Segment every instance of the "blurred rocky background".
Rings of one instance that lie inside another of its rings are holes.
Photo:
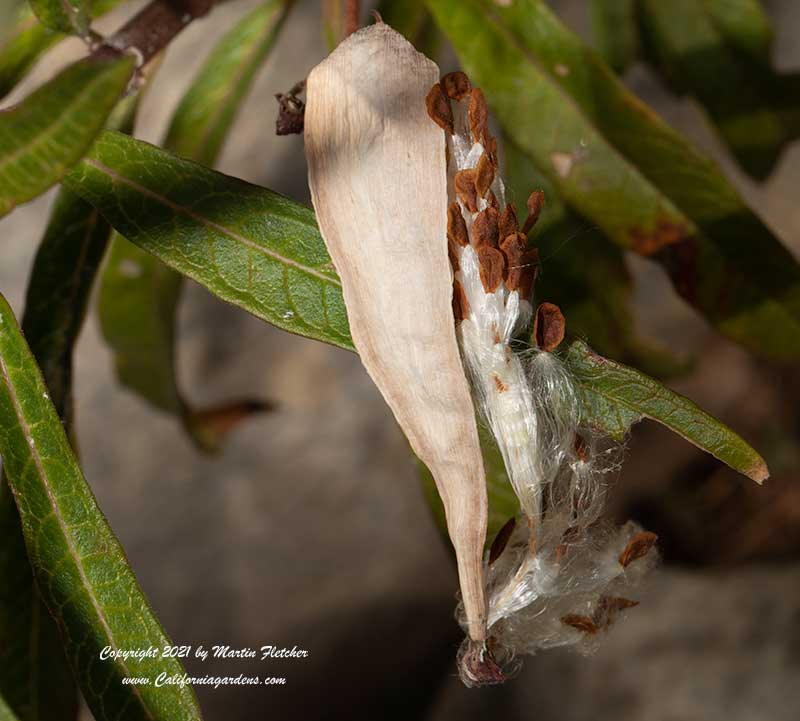
[[[644,260],[629,258],[636,280],[636,313],[641,335],[662,341],[694,363],[692,373],[670,384],[730,424],[763,453],[774,476],[759,489],[655,424],[641,424],[633,432],[614,504],[619,515],[635,517],[660,535],[664,559],[627,621],[612,629],[596,656],[554,651],[528,660],[521,675],[500,689],[465,690],[455,676],[454,657],[461,635],[452,617],[457,581],[454,566],[425,503],[405,441],[355,355],[279,331],[189,285],[181,306],[179,372],[191,399],[202,404],[253,394],[276,401],[278,409],[237,427],[219,457],[200,456],[175,421],[151,409],[115,382],[111,359],[91,316],[77,350],[76,417],[84,470],[158,615],[176,644],[298,645],[312,654],[305,660],[187,662],[189,673],[285,675],[286,687],[201,689],[197,692],[208,720],[270,719],[530,719],[561,721],[793,721],[800,716],[800,510],[797,373],[760,362],[713,332],[673,293],[660,269]],[[299,2],[236,123],[219,164],[221,170],[308,202],[302,137],[275,137],[276,92],[286,91],[325,55],[317,1]],[[758,186],[737,170],[694,103],[671,96],[648,70],[637,65],[625,77],[631,88],[721,163],[751,204],[795,252],[800,255],[800,146],[790,146],[767,181]],[[158,143],[174,107],[210,45],[252,2],[235,1],[195,23],[174,44],[142,109],[137,137]],[[29,270],[53,194],[20,209],[0,223],[0,288],[20,314]],[[766,1],[776,29],[776,64],[783,70],[800,70],[800,4],[794,0]],[[82,51],[78,43],[66,42],[17,93],[18,97]],[[586,2],[566,0],[551,3],[566,23],[588,38]],[[138,3],[101,21],[100,27],[115,27]]]

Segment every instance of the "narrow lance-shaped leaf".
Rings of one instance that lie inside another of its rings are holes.
[[[46,378],[49,395],[68,433],[72,433],[71,377],[73,347],[82,323],[91,283],[109,237],[110,227],[92,206],[63,189],[58,198],[34,265],[27,295],[24,327],[26,336]],[[56,626],[41,600],[33,579],[17,510],[6,482],[4,478],[0,482],[0,527],[4,541],[0,555],[0,651],[0,688],[23,721],[64,721],[77,716],[77,692],[62,649]]]
[[[110,659],[99,663],[102,649],[121,650],[153,647],[162,648],[170,643],[148,605],[117,540],[103,516],[79,468],[37,366],[6,301],[0,298],[0,453],[20,514],[28,553],[42,597],[58,623],[74,673],[79,678],[84,695],[97,720],[107,721],[123,717],[180,721],[201,718],[191,687],[168,685],[156,687],[155,680],[161,673],[171,676],[185,673],[177,659],[147,658]],[[144,677],[152,679],[152,685],[123,685],[123,678]]]
[[[285,330],[352,349],[340,283],[319,234],[312,211],[280,195],[173,156],[163,150],[117,133],[103,132],[88,156],[64,179],[67,186],[97,207],[118,232],[178,271],[198,281],[220,297]]]
[[[610,242],[595,225],[579,216],[565,204],[550,179],[512,143],[506,142],[504,148],[504,174],[510,196],[521,208],[530,189],[543,189],[545,196],[545,206],[533,232],[542,263],[535,290],[536,302],[554,302],[563,310],[573,336],[587,339],[601,354],[632,365],[658,377],[666,377],[687,371],[687,364],[676,359],[665,350],[638,337],[629,305],[632,292],[632,279],[626,266],[622,250]]]
[[[338,278],[333,270],[310,210],[274,193],[177,158],[160,149],[120,134],[107,132],[102,134],[93,150],[65,180],[69,187],[95,205],[116,229],[181,272],[194,278],[220,297],[285,330],[353,350]],[[675,426],[681,434],[697,443],[692,428]]]
[[[214,164],[239,110],[251,87],[257,73],[272,49],[292,5],[293,0],[269,0],[247,14],[223,37],[210,54],[177,107],[168,131],[164,146],[176,154],[209,166]]]
[[[54,406],[67,427],[72,429],[72,352],[83,322],[94,277],[105,252],[111,229],[96,209],[71,192],[62,189],[56,201],[48,227],[35,260],[27,293],[23,326],[26,337],[45,377]]]
[[[704,0],[702,4],[720,31],[733,46],[750,54],[755,58],[768,62],[774,37],[774,33],[770,19],[760,0]]]
[[[32,575],[18,513],[11,491],[4,478],[0,478],[0,556],[0,675],[0,692],[22,721],[70,721],[76,718],[78,709],[77,693],[74,680],[67,664],[56,625],[39,597]]]
[[[72,65],[11,109],[0,111],[0,216],[7,214],[17,205],[32,199],[59,181],[72,165],[77,162],[88,148],[126,87],[134,66],[133,58],[128,56],[114,57],[89,57]]]
[[[181,417],[192,437],[202,449],[215,450],[232,419],[240,419],[267,406],[256,401],[235,401],[216,408],[194,411],[183,397],[176,378],[176,312],[184,278],[156,258],[116,234],[102,280],[99,308],[102,331],[113,350],[119,380],[156,406]],[[292,3],[278,0],[270,0],[246,15],[227,33],[211,53],[179,105],[168,132],[165,146],[176,153],[207,165],[214,164],[237,113],[251,86],[257,72],[272,48]]]
[[[3,43],[0,49],[0,98],[6,95],[19,81],[43,52],[64,35],[47,28],[38,21],[26,3],[18,11],[13,31],[3,37]]]
[[[44,26],[57,31],[84,36],[88,34],[90,18],[89,8],[90,0],[29,0],[30,5]]]
[[[690,400],[636,370],[597,355],[583,341],[572,341],[563,358],[581,395],[582,423],[622,441],[632,425],[646,418],[657,421],[734,469],[761,484],[768,476],[767,464],[742,438],[720,421],[706,413]],[[519,514],[519,502],[512,489],[502,457],[489,432],[484,428],[480,433],[486,472],[489,507],[487,541],[488,546],[507,520]],[[425,494],[441,530],[445,530],[444,511],[430,474],[423,465],[419,464]]]
[[[768,470],[765,462],[744,440],[721,422],[703,411],[694,403],[634,369],[598,356],[583,341],[574,341],[569,348],[565,359],[582,392],[582,408],[585,422],[621,440],[632,424],[646,417],[659,422],[739,472],[761,484],[768,476]]]
[[[542,1],[518,0],[504,8],[488,0],[427,0],[434,16],[454,45],[469,74],[482,87],[509,136],[546,172],[569,205],[598,227],[617,244],[658,261],[669,274],[677,291],[726,336],[767,357],[786,361],[800,357],[800,269],[791,254],[747,206],[716,165],[665,124],[653,111],[625,89],[598,56],[558,22]]]
[[[0,694],[0,721],[20,721],[19,719],[13,712]]]
[[[6,95],[22,78],[41,55],[57,42],[65,37],[64,33],[49,29],[39,22],[26,2],[17,11],[13,26],[8,33],[2,33],[0,51],[0,98]],[[92,3],[92,17],[98,17],[116,5],[122,0],[102,0]]]
[[[46,230],[35,259],[27,292],[23,331],[44,376],[50,398],[75,446],[71,396],[72,354],[83,320],[94,277],[111,232],[110,227],[95,208],[63,188],[57,198]],[[35,584],[28,558],[18,512],[4,477],[0,485],[0,535],[4,540],[0,554],[0,577],[4,582],[0,588],[0,690],[23,721],[67,721],[77,717],[78,690],[67,662],[55,622],[43,604]],[[111,126],[125,128],[132,122],[137,96],[130,96],[121,102],[108,121]]]
[[[322,24],[322,30],[324,39],[329,50],[333,50],[342,40],[345,36],[344,17],[346,0],[323,0]]]
[[[674,90],[680,93],[688,93],[697,99],[707,111],[711,120],[744,169],[754,176],[762,178],[770,172],[785,145],[796,136],[799,129],[792,125],[790,107],[799,108],[800,102],[795,91],[798,86],[797,77],[778,75],[769,64],[769,60],[736,46],[733,39],[718,26],[717,18],[724,18],[726,13],[711,14],[712,3],[679,0],[666,4],[657,0],[641,0],[640,14],[650,56]],[[739,44],[749,45],[752,41],[746,36]]]
[[[608,64],[618,72],[622,72],[637,59],[639,52],[639,33],[636,16],[638,0],[590,0],[592,27],[598,50]]]

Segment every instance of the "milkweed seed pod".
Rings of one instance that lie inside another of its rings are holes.
[[[488,648],[507,673],[514,669],[516,655],[558,645],[578,644],[589,650],[598,633],[635,602],[622,596],[653,563],[655,537],[630,524],[615,530],[601,523],[605,475],[616,467],[616,447],[581,426],[578,397],[570,376],[554,351],[564,337],[564,319],[557,306],[543,302],[534,313],[530,298],[539,263],[537,250],[528,248],[527,235],[539,217],[545,199],[539,190],[528,197],[527,218],[520,228],[515,207],[507,203],[484,96],[463,73],[451,73],[432,86],[426,98],[428,113],[447,137],[448,177],[447,241],[454,279],[453,302],[459,343],[479,406],[503,456],[509,480],[519,500],[523,523],[511,523],[497,537],[486,566]],[[460,655],[460,675],[468,686],[487,682],[473,672],[474,644],[465,644]],[[515,339],[534,320],[530,349],[520,354]]]
[[[456,554],[461,592],[458,618],[468,635],[458,655],[460,677],[469,686],[500,682],[518,666],[518,655],[562,644],[591,650],[599,634],[635,603],[626,593],[655,561],[654,536],[631,524],[615,529],[601,520],[606,474],[617,466],[617,447],[581,424],[578,394],[556,351],[564,335],[564,320],[558,307],[544,302],[534,310],[532,293],[540,259],[526,239],[544,205],[543,194],[536,190],[527,200],[527,218],[521,226],[500,177],[496,140],[490,132],[485,99],[462,72],[439,78],[439,69],[387,25],[380,23],[352,35],[308,75],[305,132],[311,194],[322,234],[340,277],[353,340],[362,360],[416,452],[431,471],[444,504],[449,532]],[[521,519],[507,524],[484,561],[487,507],[485,478],[472,397],[501,450],[509,480],[520,502]],[[518,341],[532,327],[529,345]]]
[[[341,280],[353,340],[366,369],[388,403],[417,456],[429,467],[445,506],[449,534],[456,552],[463,608],[463,622],[479,657],[475,664],[480,668],[486,621],[482,555],[486,532],[487,503],[484,471],[470,389],[461,362],[451,309],[452,279],[447,250],[447,183],[444,134],[426,117],[425,94],[438,79],[440,70],[387,25],[380,23],[354,33],[310,73],[307,82],[305,141],[312,198],[321,232]]]

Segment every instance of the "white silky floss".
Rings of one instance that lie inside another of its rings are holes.
[[[470,238],[469,245],[450,244],[455,256],[454,280],[462,286],[466,304],[456,331],[477,402],[500,450],[512,486],[520,502],[525,521],[517,524],[502,555],[485,569],[488,616],[489,649],[508,672],[516,666],[515,656],[554,646],[580,644],[585,651],[594,648],[598,631],[608,627],[616,615],[635,603],[616,596],[632,586],[655,561],[655,552],[649,552],[653,539],[645,538],[647,560],[626,566],[620,560],[641,529],[631,523],[613,531],[599,522],[604,496],[604,475],[617,467],[617,448],[581,428],[579,407],[573,381],[557,355],[536,348],[520,355],[511,348],[515,337],[529,325],[533,312],[531,302],[502,282],[490,292],[483,281],[473,229],[478,214],[494,203],[500,213],[506,208],[505,189],[498,172],[489,187],[495,198],[478,197],[474,213],[456,190],[455,175],[476,168],[486,148],[471,132],[468,117],[471,94],[464,99],[452,98],[454,134],[448,134],[450,200],[458,204]],[[462,678],[469,686],[477,683],[462,666]]]

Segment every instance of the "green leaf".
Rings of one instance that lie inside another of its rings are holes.
[[[637,59],[639,52],[639,33],[636,17],[636,7],[638,0],[591,0],[590,7],[593,33],[599,52],[608,64],[618,72],[622,72]]]
[[[182,676],[184,671],[178,660],[157,658],[98,660],[103,647],[115,649],[162,648],[170,643],[147,602],[125,558],[124,552],[101,512],[79,468],[37,366],[7,303],[0,297],[0,455],[19,510],[28,554],[42,597],[58,624],[73,670],[80,682],[85,698],[98,721],[104,721],[123,717],[168,720],[200,719],[200,713],[190,686],[122,685],[123,678],[148,677],[154,682],[159,673]]]
[[[34,262],[26,298],[23,332],[42,371],[50,397],[75,448],[72,402],[72,354],[84,318],[93,282],[112,229],[93,207],[63,188],[59,194]],[[0,528],[5,541],[0,557],[0,576],[4,581],[0,595],[0,688],[23,721],[67,721],[77,716],[77,687],[69,669],[55,622],[46,609],[35,586],[16,507],[4,478],[0,483]],[[132,124],[138,96],[132,95],[120,102],[108,121],[116,127],[125,128]]]
[[[0,692],[21,721],[70,721],[77,717],[78,706],[77,690],[64,653],[56,625],[43,603],[36,588],[26,550],[19,515],[10,489],[3,476],[0,480],[0,553],[0,676]]]
[[[83,321],[93,280],[111,232],[107,223],[90,204],[62,189],[56,201],[52,215],[35,260],[28,288],[23,326],[25,335],[44,375],[50,398],[69,435],[73,433],[72,410],[72,351]],[[32,576],[16,506],[4,478],[0,483],[0,529],[5,540],[0,557],[0,578],[4,579],[0,596],[0,688],[23,721],[62,721],[77,717],[77,691],[64,655],[56,626],[41,600]]]
[[[13,27],[7,33],[3,33],[0,51],[0,98],[6,95],[22,78],[41,55],[57,42],[64,38],[64,34],[47,28],[39,22],[27,3],[17,10]],[[92,17],[98,17],[117,5],[122,0],[97,0],[91,4]]]
[[[646,417],[655,420],[737,471],[760,483],[768,477],[768,470],[765,462],[744,440],[720,421],[701,410],[696,404],[636,370],[597,355],[583,341],[575,341],[569,346],[565,360],[581,391],[583,419],[585,423],[621,440],[632,424]]]
[[[249,92],[256,74],[271,51],[285,20],[292,3],[280,0],[270,0],[244,16],[218,43],[202,67],[178,106],[172,121],[164,144],[165,148],[181,156],[209,166],[214,164],[241,105]]]
[[[688,370],[688,364],[673,357],[667,350],[642,340],[636,332],[630,305],[632,281],[621,249],[611,243],[596,226],[578,215],[566,205],[551,181],[526,155],[510,142],[504,142],[503,173],[510,199],[514,199],[518,208],[523,208],[530,191],[541,188],[545,194],[545,206],[535,227],[533,243],[539,248],[541,268],[535,291],[536,302],[555,302],[565,315],[568,331],[574,336],[587,339],[602,354],[633,365],[661,378],[677,375]]]
[[[780,76],[769,66],[768,45],[764,47],[758,25],[743,27],[743,23],[737,24],[735,12],[741,5],[731,8],[731,26],[719,26],[728,16],[728,10],[718,1],[675,0],[668,4],[655,0],[641,0],[640,16],[648,50],[658,69],[676,92],[693,95],[704,108],[723,139],[746,171],[759,179],[768,175],[786,144],[797,136],[799,129],[794,123],[791,108],[800,106],[797,96],[798,76]]]
[[[103,336],[113,351],[117,377],[122,384],[134,390],[159,409],[182,416],[186,407],[177,387],[175,375],[175,313],[183,278],[151,254],[130,243],[122,236],[115,233],[103,273],[98,306]]]
[[[26,3],[19,9],[13,30],[4,41],[0,51],[0,99],[16,86],[16,85],[42,53],[63,37],[63,34],[48,29],[40,24]]]
[[[119,380],[157,407],[180,417],[194,440],[205,450],[216,450],[222,439],[211,429],[220,416],[229,418],[234,407],[255,411],[265,407],[256,403],[240,403],[195,413],[184,398],[177,384],[175,354],[176,312],[182,286],[182,276],[148,253],[116,234],[103,277],[99,305],[102,331],[113,352]],[[177,154],[207,165],[214,163],[237,113],[251,86],[256,74],[272,48],[292,3],[271,0],[244,16],[223,38],[210,55],[177,108],[167,135],[165,146]]]
[[[110,228],[95,208],[70,192],[62,189],[56,201],[49,224],[35,259],[27,294],[23,324],[25,335],[45,377],[54,406],[68,429],[72,429],[72,350],[82,327],[94,278],[101,262],[110,236]]]
[[[87,37],[90,21],[89,4],[88,0],[29,0],[30,6],[45,27],[65,33],[75,34],[83,37]]]
[[[18,717],[15,715],[5,701],[1,695],[0,698],[0,721],[19,721]]]
[[[323,0],[322,24],[323,37],[329,51],[332,51],[345,37],[344,17],[345,7],[345,0]]]
[[[759,0],[704,0],[700,3],[729,43],[738,49],[750,54],[756,59],[769,62],[774,33],[770,19]]]
[[[7,214],[17,205],[32,199],[59,181],[72,165],[80,159],[100,130],[126,86],[133,70],[133,58],[127,56],[111,58],[89,57],[72,65],[13,108],[0,112],[0,216]]]
[[[65,185],[94,205],[119,233],[168,265],[204,285],[216,295],[285,330],[352,349],[340,283],[318,231],[312,211],[277,194],[176,157],[163,150],[117,133],[103,132],[88,156],[65,179]]]
[[[507,8],[485,0],[429,0],[429,6],[475,83],[483,88],[507,135],[544,170],[571,208],[594,224],[616,244],[658,261],[667,271],[677,291],[722,333],[765,357],[789,362],[800,357],[800,269],[792,256],[744,202],[716,165],[670,128],[655,113],[624,88],[598,56],[561,25],[541,1],[517,0]]]

